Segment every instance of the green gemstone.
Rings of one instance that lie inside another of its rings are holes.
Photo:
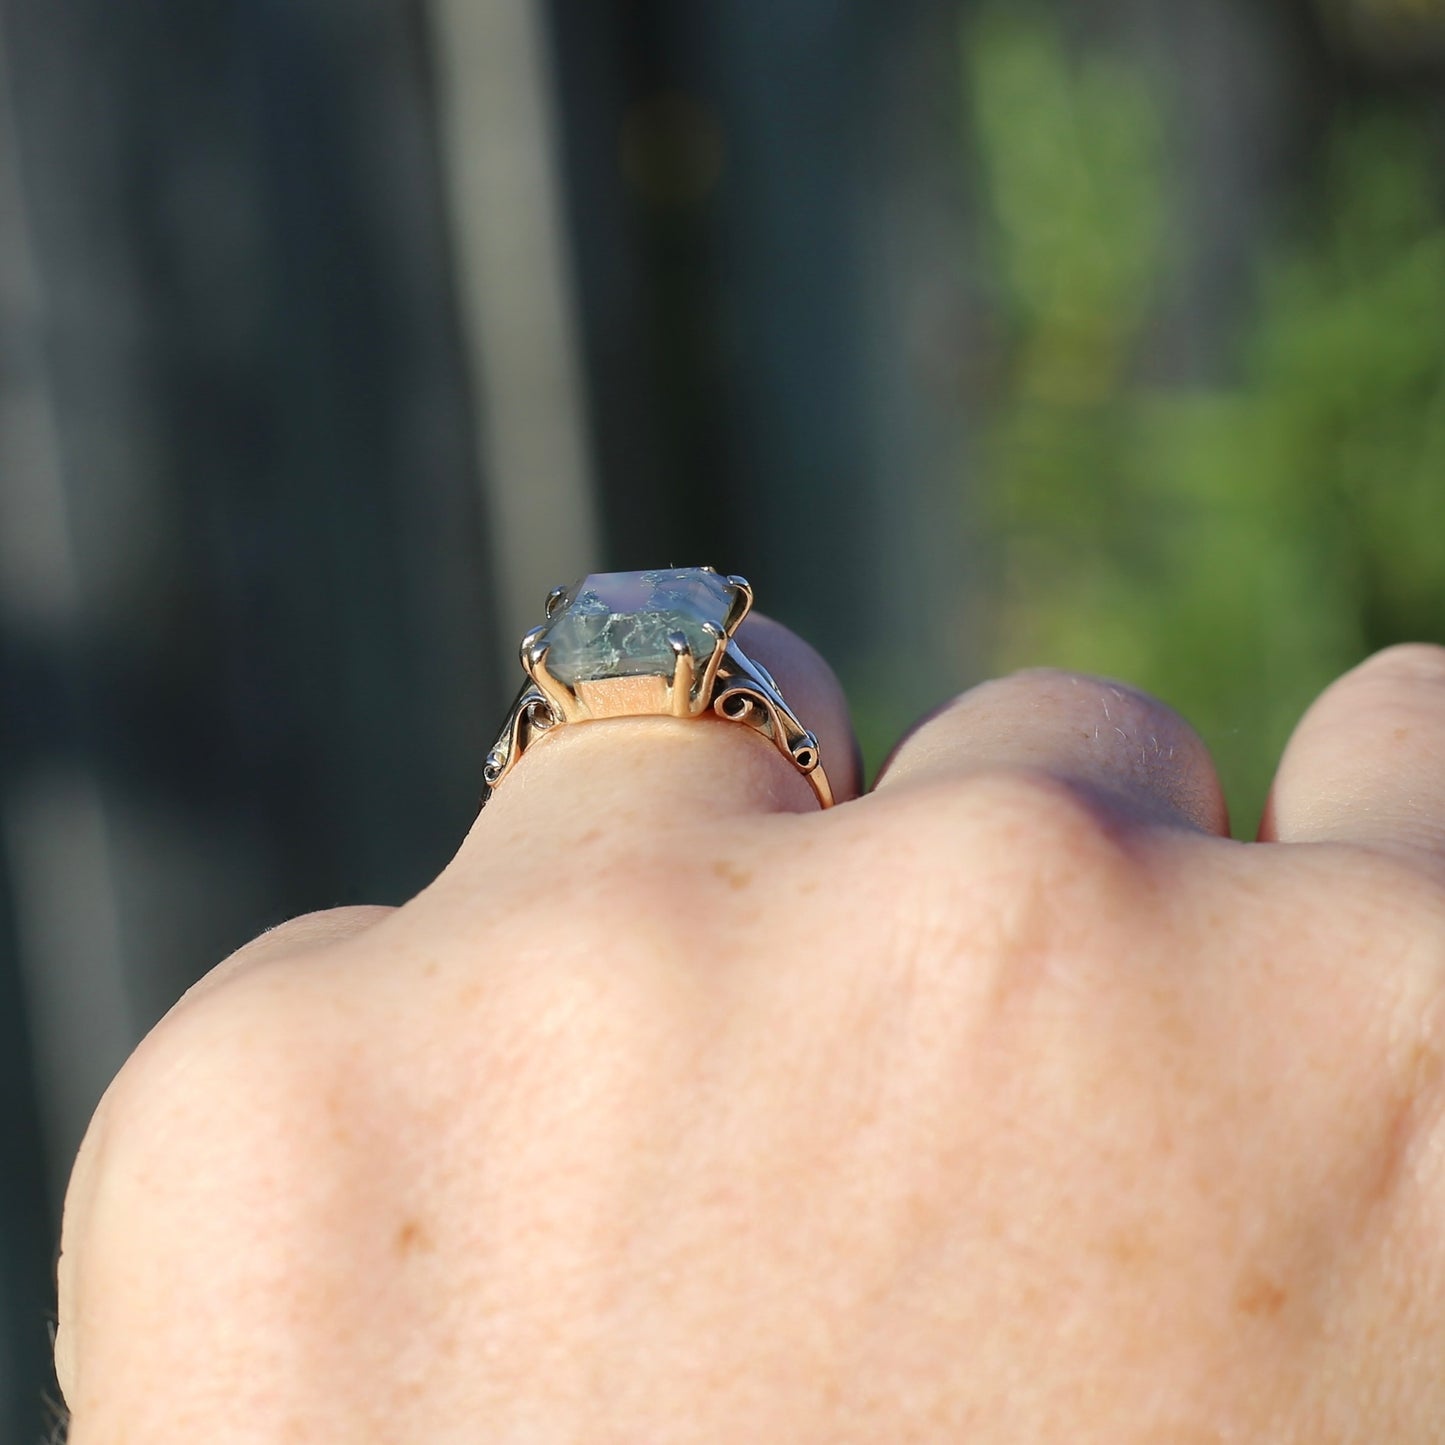
[[[621,676],[650,675],[671,677],[676,663],[668,635],[680,632],[687,640],[700,671],[717,645],[706,624],[723,630],[735,596],[726,581],[716,573],[697,568],[660,571],[628,572],[589,575],[571,588],[553,616],[542,639],[548,649],[547,668],[551,675],[566,685]]]

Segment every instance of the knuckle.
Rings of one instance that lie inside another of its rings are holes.
[[[286,1319],[285,1347],[303,1361],[318,1336],[313,1306],[326,1301],[338,1268],[351,1269],[370,1217],[349,1219],[342,1203],[363,1212],[393,1198],[387,1152],[362,1153],[344,1135],[363,1112],[349,1103],[360,1074],[344,1048],[315,1028],[323,1011],[266,981],[266,989],[241,982],[163,1020],[141,1043],[113,1081],[96,1121],[89,1174],[66,1202],[62,1310],[83,1377],[158,1382],[179,1360],[184,1394],[193,1387],[221,1398],[247,1390],[256,1362],[268,1359],[278,1341],[278,1320]],[[120,1321],[128,1317],[148,1322],[134,1341],[95,1320]]]
[[[341,1060],[332,1031],[314,1026],[308,1010],[291,995],[260,979],[239,978],[171,1013],[157,1024],[123,1065],[97,1111],[100,1150],[110,1170],[119,1165],[128,1175],[156,1181],[156,1187],[189,1194],[204,1180],[207,1192],[243,1193],[257,1179],[272,1178],[287,1155],[317,1150],[316,1101],[336,1092]]]
[[[969,780],[952,806],[960,813],[974,853],[990,858],[1005,877],[1067,889],[1083,885],[1090,887],[1120,877],[1131,863],[1120,823],[1102,792],[1042,770],[1017,768],[978,775]]]
[[[235,985],[268,965],[342,943],[366,931],[396,911],[392,906],[342,906],[302,914],[265,929],[192,984],[156,1028],[161,1035],[176,1025],[177,1018],[205,1000],[209,1001],[217,991]]]
[[[1013,673],[984,685],[998,694],[1016,693],[1031,703],[1043,703],[1070,713],[1085,709],[1093,717],[1103,712],[1111,724],[1124,724],[1129,732],[1160,729],[1183,735],[1191,731],[1180,715],[1162,700],[1131,685],[1099,675],[1055,668],[1030,668]]]
[[[1016,769],[974,775],[942,784],[909,801],[894,823],[899,837],[885,840],[878,850],[894,860],[890,870],[907,873],[910,908],[893,907],[892,916],[934,966],[954,970],[963,956],[1005,976],[1027,973],[1040,979],[1088,969],[1115,920],[1128,917],[1144,887],[1140,858],[1129,848],[1127,834],[1105,800],[1043,771]]]
[[[263,942],[273,946],[306,947],[338,941],[352,936],[381,921],[395,911],[392,907],[374,905],[353,905],[313,911],[294,917],[266,930],[243,949],[242,954]]]

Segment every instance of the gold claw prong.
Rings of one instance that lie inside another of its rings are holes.
[[[733,635],[752,609],[754,597],[753,590],[746,578],[736,575],[729,575],[725,580],[733,592],[733,597],[726,621],[726,630],[729,635]]]
[[[710,704],[718,672],[727,650],[728,631],[712,622],[704,622],[703,629],[712,640],[714,645],[705,665],[700,685],[697,689],[698,703],[696,712],[706,711]]]
[[[569,713],[570,693],[551,674],[546,665],[551,646],[543,640],[544,628],[539,627],[531,630],[523,640],[521,651],[522,666],[530,679],[542,693],[554,712],[566,717]]]
[[[690,717],[693,711],[692,698],[696,669],[695,659],[688,638],[680,630],[668,633],[667,642],[674,655],[674,670],[669,693],[672,714],[679,717]]]
[[[561,603],[565,598],[569,589],[564,585],[559,585],[552,588],[547,595],[544,605],[545,615],[549,620],[553,617]]]
[[[531,676],[534,654],[546,630],[545,626],[539,625],[529,630],[523,637],[519,647],[519,654],[521,665],[526,672]]]

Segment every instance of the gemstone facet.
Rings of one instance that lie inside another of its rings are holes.
[[[710,570],[686,569],[589,575],[569,589],[553,615],[541,640],[548,647],[547,666],[552,677],[570,687],[589,681],[626,676],[671,677],[677,660],[668,634],[683,634],[700,670],[717,646],[725,645],[707,630],[707,623],[723,631],[735,599],[725,579]]]

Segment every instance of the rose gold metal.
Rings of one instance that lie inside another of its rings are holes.
[[[672,715],[683,718],[692,717],[693,686],[695,675],[695,662],[688,639],[684,633],[678,631],[669,634],[667,641],[675,657],[675,666],[669,689],[670,708]]]
[[[733,605],[727,617],[726,628],[729,637],[733,636],[752,608],[754,600],[753,588],[746,579],[737,575],[730,575],[725,579],[734,592]]]

